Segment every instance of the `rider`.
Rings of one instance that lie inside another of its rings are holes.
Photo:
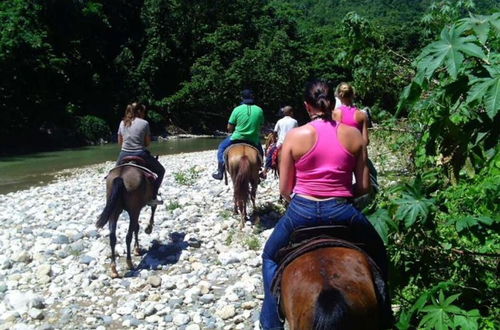
[[[336,87],[336,94],[340,100],[340,106],[336,104],[336,108],[333,112],[333,119],[344,124],[357,128],[361,132],[366,146],[369,144],[369,139],[368,128],[370,124],[369,112],[362,111],[353,105],[355,95],[355,91],[352,85],[342,82]],[[377,171],[370,159],[367,158],[367,160],[370,176],[371,185],[375,192],[378,192],[379,188],[377,178]],[[366,199],[364,203],[369,203],[370,199]]]
[[[293,108],[288,105],[284,107],[283,106],[282,111],[284,117],[277,121],[274,130],[278,138],[275,146],[269,150],[268,154],[272,157],[276,151],[280,149],[285,139],[286,134],[292,129],[298,126],[297,120],[293,119]],[[261,176],[261,177],[265,179],[268,171],[270,167],[271,160],[267,159],[270,158],[266,156],[266,166]]]
[[[227,126],[227,131],[233,134],[222,141],[219,145],[217,154],[218,166],[218,170],[212,175],[214,179],[222,180],[224,171],[224,152],[231,144],[240,143],[246,143],[256,147],[262,158],[264,154],[260,140],[260,134],[261,128],[264,122],[264,117],[263,110],[254,103],[254,96],[253,91],[249,89],[244,89],[241,94],[242,100],[242,104],[234,108],[230,116]]]
[[[369,122],[367,113],[361,111],[353,105],[353,101],[355,96],[355,92],[353,86],[347,83],[343,82],[337,86],[336,93],[340,101],[340,105],[336,103],[336,107],[333,113],[333,119],[344,124],[355,127],[361,132],[366,145],[369,145],[368,130]]]
[[[387,260],[386,251],[381,239],[366,217],[351,204],[352,198],[367,192],[370,186],[363,139],[359,131],[352,127],[333,121],[331,111],[334,101],[331,89],[328,84],[320,80],[314,80],[306,86],[304,105],[311,119],[310,123],[292,130],[288,133],[282,146],[280,168],[280,193],[290,204],[285,214],[276,225],[264,248],[263,255],[263,277],[265,298],[260,316],[261,325],[265,329],[283,329],[283,324],[279,319],[277,300],[271,293],[271,284],[278,267],[276,255],[281,248],[287,245],[292,232],[298,228],[325,225],[344,225],[350,227],[354,240],[365,244],[366,251],[380,267],[383,277],[387,278]],[[353,172],[357,179],[354,188],[351,181]]]
[[[153,199],[147,204],[152,205],[162,204],[162,201],[157,200],[158,191],[164,176],[165,170],[158,160],[150,154],[150,153],[146,148],[151,144],[151,136],[149,124],[144,118],[146,117],[146,107],[139,103],[135,102],[128,105],[125,111],[125,115],[119,126],[118,133],[118,142],[121,147],[121,151],[117,161],[117,165],[121,163],[122,159],[128,156],[137,156],[143,158],[149,169],[158,175],[158,176],[154,184],[153,195]]]
[[[286,134],[292,129],[298,126],[297,120],[293,118],[293,108],[290,106],[284,106],[283,111],[284,117],[277,121],[274,130],[278,135],[277,147],[279,148],[283,143],[285,139]]]

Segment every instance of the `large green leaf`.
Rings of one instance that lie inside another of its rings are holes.
[[[395,215],[398,220],[404,220],[405,226],[408,228],[412,226],[418,219],[426,220],[429,213],[431,207],[435,199],[429,199],[413,194],[404,193],[401,198],[395,201],[398,206],[398,208]]]
[[[476,44],[477,39],[474,35],[466,36],[461,36],[467,27],[453,25],[450,28],[446,27],[441,31],[440,40],[432,43],[426,47],[418,58],[417,66],[417,70],[425,72],[425,77],[429,79],[440,66],[445,65],[446,69],[452,78],[456,78],[464,60],[464,54],[483,59],[487,59],[481,47]]]
[[[474,15],[470,14],[470,17],[460,20],[459,24],[464,25],[468,29],[472,29],[477,36],[479,41],[484,44],[488,38],[488,34],[490,30],[490,16]]]
[[[495,117],[500,109],[500,75],[492,78],[480,78],[472,79],[470,83],[471,88],[468,94],[467,103],[471,103],[471,102],[476,100],[484,102],[485,108],[489,117],[492,119]]]
[[[380,208],[374,213],[368,216],[369,220],[377,231],[386,245],[388,241],[388,237],[389,227],[394,225],[393,221],[390,216],[388,210]]]

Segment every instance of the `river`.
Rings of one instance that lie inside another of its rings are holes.
[[[0,157],[0,194],[5,194],[11,192],[28,188],[32,186],[38,186],[46,184],[51,181],[56,177],[57,172],[68,169],[81,167],[108,161],[116,160],[119,152],[119,148],[117,144],[108,144],[104,145],[84,147],[51,152],[36,153],[18,156],[4,157]],[[184,152],[192,152],[216,149],[218,144],[222,140],[219,138],[183,138],[181,139],[172,139],[161,142],[153,142],[149,149],[155,155],[177,154]],[[215,165],[215,151],[214,153],[214,169]]]

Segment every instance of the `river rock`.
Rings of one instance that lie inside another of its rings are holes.
[[[226,305],[216,311],[216,315],[220,317],[224,320],[226,320],[233,317],[236,313],[234,305]]]
[[[33,308],[29,310],[28,315],[33,319],[38,320],[42,320],[44,318],[44,314],[42,310],[34,308]]]
[[[159,276],[153,275],[148,277],[148,283],[154,288],[159,287],[161,285],[162,281],[161,277]]]
[[[189,315],[182,313],[178,313],[173,316],[173,323],[178,326],[186,325],[190,320],[190,319]]]

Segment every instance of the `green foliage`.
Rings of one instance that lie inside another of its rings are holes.
[[[420,148],[416,150],[417,158],[417,165],[429,166],[434,163],[443,164],[451,183],[456,183],[460,170],[466,170],[472,175],[482,168],[484,164],[492,155],[498,136],[498,130],[493,130],[499,107],[500,78],[498,70],[500,54],[493,50],[500,41],[496,28],[500,15],[494,15],[478,17],[473,15],[443,29],[439,40],[428,45],[417,58],[416,64],[417,72],[414,80],[403,92],[399,106],[400,111],[409,107],[413,108],[411,114],[412,120],[420,125],[417,129],[422,132]],[[480,18],[482,23],[479,29],[477,22]]]
[[[77,129],[79,134],[89,143],[97,143],[102,140],[106,140],[111,136],[111,132],[107,124],[103,119],[93,116],[88,115],[83,117],[79,120]]]
[[[231,212],[227,210],[222,210],[224,211],[221,211],[220,215],[224,220],[228,220],[231,216],[232,214]]]
[[[487,16],[470,16],[455,22],[447,22],[438,39],[425,47],[415,61],[415,77],[402,93],[398,110],[408,112],[410,125],[408,135],[413,143],[412,160],[415,179],[383,192],[378,199],[378,209],[373,206],[370,220],[386,240],[391,258],[398,273],[392,281],[397,300],[402,306],[397,327],[401,329],[415,328],[495,328],[499,314],[496,273],[500,247],[499,223],[500,169],[498,142],[498,111],[497,94],[499,34],[497,28],[499,14]],[[452,286],[456,291],[448,297],[445,293]]]
[[[395,218],[404,222],[405,226],[409,228],[418,220],[426,222],[431,208],[434,202],[434,199],[425,198],[425,195],[422,191],[421,180],[418,176],[412,185],[405,185],[404,190],[401,197],[393,202],[397,205],[397,210],[395,214]]]
[[[178,184],[185,185],[190,185],[194,184],[199,177],[200,175],[200,171],[194,166],[192,167],[191,167],[187,170],[173,173],[174,177],[174,179]]]
[[[260,249],[261,245],[259,238],[257,236],[251,235],[245,239],[245,244],[248,248],[248,249],[256,251]]]
[[[173,200],[169,202],[166,206],[167,210],[172,211],[176,209],[181,208],[181,207],[180,203],[176,200]]]
[[[403,312],[396,326],[399,329],[411,329],[411,318],[418,314],[422,317],[417,328],[448,329],[478,329],[478,321],[480,314],[478,310],[474,309],[467,311],[452,303],[456,301],[460,296],[460,294],[456,294],[446,297],[443,290],[447,290],[454,286],[449,282],[440,282],[435,286],[424,292],[416,301],[408,311]]]

